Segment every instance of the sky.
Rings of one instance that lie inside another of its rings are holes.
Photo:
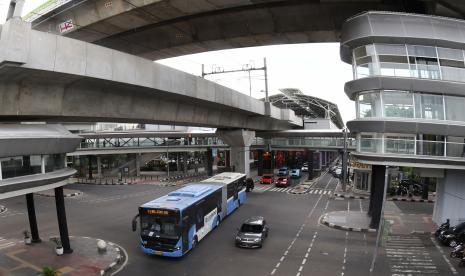
[[[355,118],[355,104],[344,94],[344,83],[353,79],[351,65],[343,63],[339,58],[339,43],[313,43],[311,44],[293,44],[235,49],[209,52],[173,58],[156,61],[162,64],[196,75],[200,76],[203,63],[206,72],[222,70],[232,70],[244,68],[248,64],[255,67],[263,67],[263,57],[267,58],[269,95],[278,94],[280,88],[298,88],[305,94],[323,99],[337,104],[344,122]],[[245,72],[224,74],[218,74],[206,76],[207,79],[249,95],[250,91],[249,85],[252,87],[252,96],[256,98],[263,98],[265,87],[263,71],[252,71],[249,84],[249,74]],[[23,11],[24,15],[48,0],[26,0]],[[0,23],[4,23],[10,0],[0,0]]]

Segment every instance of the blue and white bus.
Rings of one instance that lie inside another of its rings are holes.
[[[137,227],[137,218],[140,217],[140,242],[142,251],[149,254],[173,257],[180,257],[195,247],[197,243],[201,240],[227,216],[241,204],[245,203],[245,188],[241,188],[245,185],[245,174],[235,174],[228,177],[219,175],[198,183],[194,183],[174,191],[166,195],[146,203],[140,206],[138,215],[133,219],[132,224],[133,232]],[[230,197],[228,197],[228,187],[230,191]],[[228,186],[229,182],[236,184]],[[228,204],[228,198],[231,199]]]
[[[246,175],[240,173],[226,172],[214,176],[208,179],[201,181],[201,183],[208,184],[217,185],[222,187],[222,206],[221,219],[225,218],[226,216],[230,214],[246,201],[246,190],[245,185]]]

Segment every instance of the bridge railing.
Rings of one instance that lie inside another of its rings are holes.
[[[133,138],[87,138],[82,141],[78,149],[89,149],[112,148],[144,147],[171,146],[222,146],[226,145],[222,140],[216,137],[203,137],[171,138],[147,137],[143,138],[139,137]]]
[[[293,138],[271,138],[270,140],[271,146],[293,147],[291,146],[303,147],[326,148],[332,148],[330,147],[339,148],[344,148],[344,142],[343,138],[329,137],[295,137]],[[257,136],[254,140],[252,145],[260,146],[266,144],[266,140]],[[356,149],[356,140],[350,137],[347,141],[348,148],[352,149]]]

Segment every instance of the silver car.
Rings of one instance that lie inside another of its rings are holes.
[[[244,222],[236,235],[235,239],[235,243],[237,247],[252,248],[261,248],[263,244],[264,239],[268,236],[269,229],[264,218],[260,216],[256,216],[248,219]]]

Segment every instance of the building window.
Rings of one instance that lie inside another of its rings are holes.
[[[382,95],[383,99],[384,111],[384,117],[388,117],[414,118],[414,107],[413,94],[407,92],[387,91],[383,91]]]
[[[432,119],[443,120],[444,116],[443,95],[415,94],[415,102],[416,118],[428,119]]]
[[[385,140],[384,138],[385,144],[385,153],[407,154],[415,154],[415,137],[413,136],[391,135],[386,135]]]
[[[380,106],[381,106],[380,96],[379,92],[370,92],[372,93],[368,93],[360,94],[358,98],[358,118],[373,117],[381,117],[381,110]]]
[[[41,173],[41,155],[32,155],[30,156],[20,156],[5,158],[0,159],[1,167],[2,179],[4,179],[22,176],[37,174]]]
[[[50,172],[64,168],[65,156],[64,154],[54,154],[50,155],[44,155],[45,163],[45,173]]]
[[[465,98],[462,97],[446,96],[444,98],[445,103],[446,117],[447,120],[458,121],[465,121],[465,112],[464,108],[465,106]]]

